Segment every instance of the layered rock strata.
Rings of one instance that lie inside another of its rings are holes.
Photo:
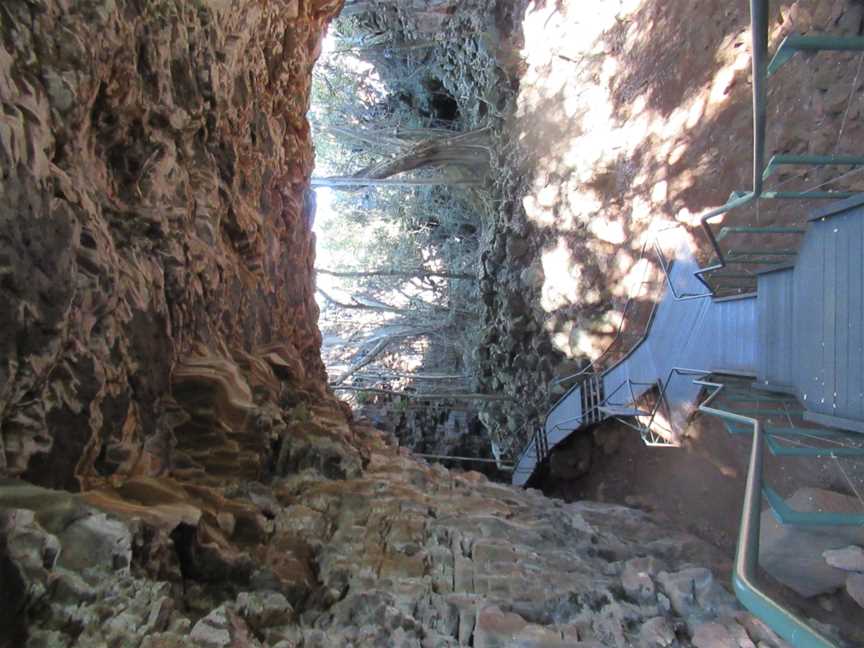
[[[325,23],[337,9],[338,1],[269,0],[264,2],[87,0],[82,2],[3,2],[0,47],[0,166],[3,170],[0,198],[0,407],[2,472],[47,486],[78,490],[94,479],[162,474],[176,467],[195,469],[202,463],[171,440],[194,435],[195,421],[183,423],[199,395],[224,389],[222,359],[267,366],[298,389],[319,392],[323,377],[312,282],[314,205],[306,190],[314,158],[306,118],[311,72]],[[256,392],[231,395],[230,406],[252,426],[265,413],[254,410],[263,397]]]
[[[26,638],[13,645],[42,646],[230,647],[455,646],[495,647],[703,646],[784,646],[770,630],[740,609],[707,567],[723,559],[699,540],[664,528],[642,512],[608,504],[568,504],[488,481],[479,473],[460,473],[419,463],[371,428],[343,423],[342,433],[351,430],[364,470],[328,480],[325,465],[304,468],[268,484],[238,481],[216,508],[220,534],[205,543],[189,541],[212,505],[199,491],[187,490],[182,501],[162,499],[145,479],[126,482],[125,501],[152,502],[139,509],[114,507],[115,515],[107,516],[94,507],[112,508],[101,493],[67,494],[15,482],[0,485],[0,502],[7,553],[1,570],[13,596],[3,614],[26,612],[29,622]],[[338,417],[322,409],[310,411],[308,425],[340,431]]]

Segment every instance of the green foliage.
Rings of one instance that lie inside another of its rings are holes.
[[[373,393],[363,391],[359,391],[355,393],[355,398],[358,405],[368,404],[374,401],[375,397]]]
[[[408,409],[409,404],[409,400],[401,397],[396,397],[391,407],[391,411],[395,413],[400,414],[405,413]]]

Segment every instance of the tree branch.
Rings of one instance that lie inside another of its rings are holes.
[[[420,278],[435,277],[455,279],[472,279],[476,278],[476,274],[447,272],[442,272],[427,270],[421,268],[412,270],[385,270],[363,271],[334,271],[320,268],[316,268],[316,272],[324,275],[347,278],[374,277],[386,277],[393,276],[397,277]]]
[[[459,400],[475,400],[492,401],[507,400],[511,398],[502,394],[488,394],[465,392],[443,393],[435,393],[403,392],[385,389],[360,387],[348,385],[341,385],[331,384],[330,387],[333,391],[346,391],[363,392],[399,396],[411,399],[426,400],[444,400],[448,399]]]

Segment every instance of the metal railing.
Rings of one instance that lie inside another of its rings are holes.
[[[762,505],[764,452],[766,437],[761,421],[753,417],[713,407],[713,402],[725,388],[725,384],[704,380],[712,371],[674,366],[668,373],[665,381],[660,381],[657,401],[651,411],[644,413],[650,417],[648,425],[636,429],[642,432],[644,428],[649,428],[662,402],[668,404],[666,393],[674,376],[696,376],[694,384],[713,390],[695,409],[702,413],[714,416],[739,425],[749,426],[753,435],[734,565],[733,586],[737,597],[741,603],[787,641],[797,648],[835,648],[836,644],[822,633],[805,622],[793,611],[776,601],[759,585],[758,574],[759,565],[758,561]],[[548,454],[548,448],[538,436],[546,437],[539,429],[525,451],[534,448],[539,462]],[[554,427],[575,422],[577,429],[588,413],[584,411],[580,416],[560,422]],[[608,403],[619,391],[633,381],[627,380],[605,397],[603,402]],[[630,384],[631,402],[636,399]],[[651,386],[646,383],[632,383],[642,386]]]
[[[678,292],[673,284],[669,266],[656,239],[653,245],[671,294],[677,301],[717,297],[717,288],[709,282],[708,276],[733,264],[753,263],[766,264],[775,258],[791,257],[795,253],[790,250],[724,253],[719,242],[729,234],[804,234],[803,227],[723,227],[716,236],[710,222],[722,215],[763,199],[840,199],[849,197],[856,192],[818,190],[821,186],[805,191],[765,191],[764,183],[779,167],[791,165],[864,167],[864,156],[830,155],[775,155],[765,164],[767,113],[767,79],[799,51],[864,51],[864,37],[806,36],[790,35],[780,45],[772,60],[768,63],[769,0],[750,0],[752,47],[752,72],[753,150],[752,189],[747,192],[734,192],[723,206],[709,211],[700,218],[700,224],[716,260],[693,273],[706,290],[699,293]],[[829,638],[805,622],[794,612],[776,601],[760,586],[757,578],[763,484],[764,431],[759,419],[712,407],[713,402],[724,388],[722,384],[696,378],[693,383],[714,390],[696,409],[703,413],[752,428],[753,438],[749,461],[742,515],[737,544],[733,579],[735,592],[740,602],[782,637],[798,648],[828,648],[835,645]],[[548,452],[546,427],[552,414],[580,384],[575,384],[551,408],[540,431],[545,441],[538,441],[538,431],[516,462],[517,468],[527,451],[534,446],[539,464]],[[590,375],[621,338],[631,304],[636,297],[627,300],[615,338],[599,357],[578,373],[559,379],[558,383]],[[666,393],[673,374],[705,377],[710,372],[675,367],[664,382],[660,380],[658,401],[650,414],[649,428],[661,403],[666,402]],[[656,301],[641,336],[628,352],[611,367],[599,374],[601,380],[612,369],[628,359],[648,337],[656,311]],[[627,379],[594,407],[603,405],[628,383],[634,403],[636,399],[631,380]],[[581,416],[556,423],[553,429],[557,431],[565,424],[576,423],[574,430],[585,420],[587,412],[582,412]],[[755,278],[756,274],[744,273],[742,278]],[[646,253],[643,245],[640,261]]]
[[[826,35],[803,36],[791,35],[786,37],[769,63],[768,52],[769,0],[750,0],[752,47],[752,70],[753,152],[752,187],[749,192],[734,192],[725,205],[705,213],[700,219],[700,225],[716,258],[716,262],[698,270],[695,275],[706,288],[709,295],[715,295],[716,291],[706,278],[707,274],[726,268],[731,261],[724,254],[710,221],[731,211],[763,199],[814,199],[819,200],[848,198],[856,192],[807,190],[803,191],[764,191],[764,182],[779,167],[789,165],[864,167],[864,156],[832,155],[801,155],[779,154],[774,156],[765,164],[765,148],[767,121],[767,79],[799,51],[864,51],[864,37],[841,37]],[[782,233],[755,227],[751,228],[735,228],[741,233]]]
[[[614,336],[612,340],[600,354],[586,366],[576,373],[553,380],[547,386],[547,398],[550,387],[578,378],[598,373],[598,368],[607,358],[623,336],[625,326],[628,320],[631,306],[637,302],[646,283],[644,273],[642,279],[639,283],[639,289],[636,294],[628,297],[622,311],[622,315]],[[647,335],[651,325],[656,307],[656,299],[639,339],[636,343],[637,346]],[[646,252],[651,246],[646,242],[642,247],[634,266],[642,262],[646,257]],[[562,401],[566,394],[556,401],[553,409]],[[620,358],[614,365],[620,363]],[[632,348],[628,353],[632,352]],[[572,387],[567,393],[573,389]]]
[[[864,51],[864,37],[839,37],[827,35],[807,36],[790,35],[783,40],[773,58],[768,63],[768,33],[770,0],[750,0],[752,47],[753,91],[752,95],[753,125],[753,159],[751,192],[735,192],[726,204],[704,214],[700,219],[700,225],[718,262],[696,270],[693,275],[707,288],[703,293],[678,292],[670,275],[670,269],[657,239],[643,246],[637,263],[645,258],[646,248],[653,247],[671,294],[676,301],[717,297],[717,291],[706,278],[707,274],[726,268],[730,262],[719,243],[730,233],[759,234],[803,234],[803,228],[783,227],[725,227],[715,236],[710,221],[731,211],[762,199],[839,199],[849,197],[855,193],[839,191],[822,191],[784,192],[764,190],[764,181],[778,168],[785,165],[807,165],[822,166],[835,165],[864,166],[864,156],[832,155],[803,155],[781,154],[772,156],[766,165],[765,145],[767,121],[767,78],[800,51]],[[621,338],[626,324],[630,307],[638,299],[638,294],[627,299],[614,339],[594,361],[578,372],[553,381],[546,388],[595,373],[598,366],[605,359]],[[651,327],[656,309],[656,302],[640,337],[631,348],[613,367],[627,359],[645,340]],[[550,409],[549,415],[580,385],[576,384],[565,392]],[[789,256],[792,251],[764,251],[760,254],[771,256]],[[739,253],[730,260],[739,263],[748,253]],[[755,274],[747,273],[747,277],[755,278]]]
[[[698,407],[698,411],[753,428],[753,434],[734,567],[733,584],[737,598],[751,612],[763,621],[783,638],[797,648],[834,648],[835,644],[823,634],[805,622],[794,612],[773,599],[758,583],[758,565],[762,503],[763,475],[765,436],[761,420],[710,406],[724,388],[724,384],[694,379],[695,383],[714,390]]]
[[[712,220],[732,210],[762,199],[837,199],[849,197],[849,192],[835,191],[769,192],[764,191],[764,182],[779,166],[796,164],[817,166],[834,165],[864,166],[864,157],[828,155],[813,156],[791,155],[775,155],[765,165],[765,145],[767,118],[767,78],[797,52],[807,50],[864,51],[864,37],[843,38],[828,36],[789,36],[781,44],[771,62],[767,63],[768,51],[769,0],[750,0],[752,42],[753,164],[752,191],[742,194],[734,194],[725,205],[702,215],[700,224],[718,261],[697,271],[696,276],[713,296],[717,292],[706,279],[706,274],[725,268],[728,262],[710,224]],[[695,379],[696,384],[715,389],[697,409],[701,412],[752,427],[753,434],[735,562],[733,583],[736,595],[741,603],[787,641],[800,648],[827,648],[835,645],[829,638],[805,622],[794,612],[776,601],[761,588],[757,579],[763,485],[763,465],[765,434],[758,419],[712,407],[713,402],[723,389],[723,384]]]
[[[548,427],[550,418],[555,412],[576,390],[580,389],[585,381],[592,377],[603,381],[606,375],[627,360],[646,340],[651,330],[658,306],[659,300],[654,300],[645,324],[636,342],[613,364],[603,371],[597,372],[598,364],[607,357],[622,337],[630,306],[637,301],[646,283],[644,274],[638,292],[627,299],[622,313],[622,317],[613,339],[600,355],[588,365],[577,373],[552,381],[548,387],[578,378],[584,379],[566,390],[549,409],[540,429],[535,431],[528,443],[513,463],[515,474],[527,470],[518,468],[531,449],[535,449],[536,465],[543,461],[548,453],[548,437],[545,445],[539,442],[538,435],[546,436],[550,431]],[[632,392],[632,382],[627,379],[607,394],[589,410],[584,411],[577,417],[568,418],[553,425],[551,432],[577,429],[601,407],[607,405],[612,397],[625,386],[629,384]],[[674,293],[674,289],[668,268],[655,242],[643,244],[636,264],[644,260],[649,249],[653,249],[658,256],[659,265],[663,270],[667,285]],[[660,443],[656,440],[646,441],[646,445],[669,445]],[[647,433],[646,429],[638,428],[645,441]],[[650,421],[653,422],[656,409],[650,413]],[[665,389],[661,389],[660,399],[665,398]]]

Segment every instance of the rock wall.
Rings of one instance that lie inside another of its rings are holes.
[[[780,645],[770,632],[739,610],[708,568],[722,559],[695,539],[663,528],[639,511],[589,503],[569,505],[417,461],[359,422],[325,389],[313,293],[313,204],[306,190],[313,154],[305,117],[311,70],[324,26],[339,4],[322,0],[52,0],[6,0],[0,7],[0,468],[0,647],[173,647],[512,646],[745,645],[751,640]]]
[[[259,647],[473,646],[479,648],[526,646],[541,648],[632,646],[785,646],[766,626],[742,612],[708,567],[723,559],[698,539],[662,527],[642,512],[618,506],[592,503],[569,504],[488,481],[481,475],[425,466],[385,442],[381,433],[360,424],[350,428],[366,468],[344,479],[326,479],[326,466],[308,467],[267,485],[247,481],[226,492],[218,513],[220,529],[237,549],[233,562],[213,544],[193,546],[185,540],[208,504],[201,488],[160,494],[152,480],[129,480],[124,489],[125,498],[163,502],[123,512],[120,523],[92,506],[111,507],[101,494],[74,495],[18,483],[0,483],[0,530],[9,548],[0,569],[6,595],[19,605],[2,607],[0,635],[14,638],[14,646]],[[348,433],[331,411],[310,408],[306,425],[337,433]],[[29,614],[28,640],[1,625],[22,608]],[[158,528],[174,530],[160,543]]]
[[[319,391],[323,378],[312,286],[314,206],[305,187],[314,160],[307,121],[310,74],[325,23],[337,9],[339,1],[269,0],[264,2],[91,0],[76,2],[3,2],[0,47],[0,169],[0,283],[0,471],[47,486],[78,490],[91,479],[162,473],[179,465],[201,463],[171,441],[190,407],[200,392],[219,388],[223,359],[268,365],[296,389]],[[245,408],[249,426],[265,424],[263,412]],[[241,394],[250,406],[257,394]]]

